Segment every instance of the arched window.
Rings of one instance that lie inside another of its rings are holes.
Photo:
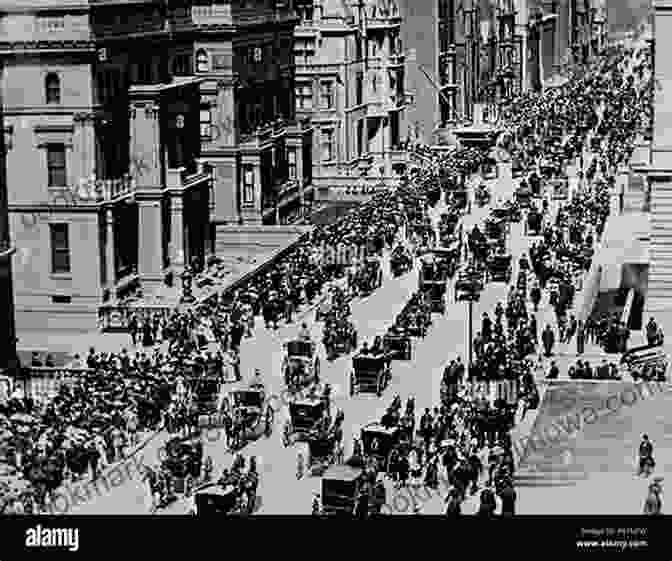
[[[45,81],[45,95],[47,104],[59,104],[61,101],[60,80],[57,74],[51,73],[46,76]]]
[[[197,72],[201,73],[202,72],[209,72],[209,62],[207,53],[203,50],[199,50],[196,56],[196,60]]]

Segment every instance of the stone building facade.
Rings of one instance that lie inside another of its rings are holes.
[[[362,184],[386,185],[396,181],[405,168],[406,156],[401,146],[407,135],[406,124],[405,59],[400,31],[401,14],[395,2],[382,2],[378,0],[296,0],[296,10],[301,22],[294,31],[294,60],[296,68],[295,98],[297,115],[311,118],[314,129],[314,169],[315,186],[327,199],[329,190]]]
[[[308,123],[295,121],[292,48],[295,19],[291,1],[203,0],[167,4],[158,0],[14,0],[0,5],[0,58],[7,153],[7,181],[11,228],[21,249],[15,263],[17,322],[20,328],[89,328],[95,326],[99,305],[113,302],[140,285],[146,295],[172,281],[188,263],[201,266],[215,250],[218,237],[225,237],[231,228],[283,222],[310,207],[312,171],[312,130]]]

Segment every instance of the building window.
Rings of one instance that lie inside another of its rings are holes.
[[[67,185],[66,172],[65,145],[61,144],[51,144],[47,146],[47,159],[48,181],[48,187],[64,187]]]
[[[363,58],[363,54],[362,43],[363,39],[358,35],[356,35],[355,38],[355,57],[357,61],[361,61]]]
[[[297,178],[296,169],[297,171],[296,155],[297,157],[296,149],[291,148],[287,150],[288,162],[288,178],[291,180],[296,180]]]
[[[356,105],[363,105],[363,80],[364,82],[363,72],[357,72],[356,79]]]
[[[297,109],[308,109],[308,110],[313,108],[313,94],[312,85],[308,83],[297,85],[296,91]]]
[[[207,53],[203,50],[199,50],[196,56],[196,60],[197,72],[201,73],[205,73],[209,71],[209,62]]]
[[[179,54],[174,57],[173,62],[173,74],[177,76],[188,76],[192,74],[192,60],[190,54]],[[206,53],[206,65],[208,64],[207,55]],[[200,68],[198,72],[201,72]]]
[[[363,156],[364,136],[364,120],[360,118],[357,122],[357,133],[356,137],[357,145],[357,156]]]
[[[137,65],[137,81],[140,83],[147,83],[151,82],[152,75],[152,71],[151,62],[142,62]],[[177,57],[175,67],[180,68],[177,63]],[[175,74],[181,74],[176,71]]]
[[[37,21],[36,27],[38,32],[47,32],[45,33],[63,31],[65,28],[65,16],[38,16]]]
[[[58,224],[50,224],[51,250],[52,274],[67,274],[71,272],[69,238],[68,223],[60,223]]]
[[[333,108],[334,104],[334,100],[333,83],[329,81],[321,82],[321,106],[324,108],[329,109]]]
[[[333,130],[328,129],[321,132],[322,158],[322,162],[327,162],[331,161],[335,159],[334,140],[334,134]]]
[[[45,81],[45,95],[47,104],[59,104],[61,100],[60,80],[57,74],[51,73],[46,76]]]
[[[200,112],[200,135],[202,140],[211,140],[212,132],[212,124],[211,111],[209,105],[201,105]]]
[[[254,192],[255,188],[254,183],[254,170],[252,165],[247,164],[243,166],[243,199],[244,203],[249,204],[253,204],[255,199]]]

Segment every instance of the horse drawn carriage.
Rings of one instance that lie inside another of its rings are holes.
[[[552,198],[555,200],[567,200],[569,192],[569,186],[567,178],[561,178],[550,181],[549,184],[552,190]]]
[[[323,337],[323,342],[326,352],[327,360],[333,360],[340,356],[348,354],[357,348],[357,330],[352,322],[343,318],[344,319],[329,322],[325,325]]]
[[[490,191],[485,183],[481,183],[476,186],[474,192],[475,200],[478,206],[482,207],[488,204],[491,199],[491,195]]]
[[[375,257],[369,257],[360,268],[355,276],[354,283],[360,295],[367,296],[374,292],[379,287],[382,285],[383,275],[379,259]]]
[[[497,282],[503,282],[507,283],[510,282],[512,271],[512,256],[509,254],[497,254],[491,256],[488,260],[487,267],[486,280]]]
[[[438,225],[440,240],[449,239],[455,236],[459,219],[459,213],[455,211],[450,211],[452,212],[447,212],[441,215],[440,220]]]
[[[482,176],[487,180],[496,179],[498,175],[497,164],[496,159],[489,155],[490,156],[486,157],[482,164]]]
[[[529,209],[532,203],[532,200],[534,196],[531,187],[528,186],[526,181],[519,186],[515,192],[515,198],[517,203],[520,208],[525,208]]]
[[[242,447],[247,441],[256,439],[263,435],[269,438],[272,432],[274,417],[274,410],[266,401],[267,395],[263,386],[257,385],[229,390],[223,399],[222,408],[233,422],[229,434],[230,448],[235,449]]]
[[[285,424],[283,430],[283,444],[286,446],[306,438],[311,433],[318,429],[319,427],[330,423],[331,416],[328,396],[310,397],[296,398],[291,400],[288,407],[289,411],[289,419]]]
[[[382,507],[386,502],[386,493],[384,485],[381,481],[376,481],[372,486],[364,469],[347,465],[336,465],[328,468],[322,477],[321,492],[318,505],[317,514],[326,515],[367,517],[373,515],[380,514]]]
[[[452,206],[460,210],[466,208],[468,204],[468,198],[469,200],[468,192],[463,186],[459,186],[453,188],[444,190],[445,193],[444,200],[447,204]]]
[[[436,248],[431,250],[424,256],[419,277],[419,290],[429,298],[432,311],[438,313],[445,313],[445,296],[447,280],[455,274],[459,260],[459,250],[456,245],[451,248]]]
[[[483,288],[484,271],[479,268],[473,267],[460,271],[455,286],[455,297],[456,301],[462,301],[472,297],[473,296],[476,300],[480,299],[480,292]]]
[[[412,344],[410,334],[407,333],[405,329],[401,329],[396,325],[390,328],[383,338],[383,346],[387,353],[391,356],[393,360],[411,360],[412,356]]]
[[[378,355],[370,355],[358,354],[352,358],[353,368],[350,375],[350,396],[364,392],[375,393],[379,398],[391,379],[391,372],[390,365],[391,357],[387,354],[382,353]]]
[[[306,439],[307,451],[307,468],[313,474],[321,473],[329,466],[336,463],[342,463],[343,455],[343,448],[342,446],[343,434],[342,426],[344,419],[343,411],[339,411],[332,426],[324,426],[320,427],[308,434]]]
[[[164,506],[180,497],[189,495],[200,479],[203,459],[203,444],[198,440],[184,439],[176,436],[168,441],[163,448],[160,457],[160,467],[162,485],[159,486],[160,504]]]
[[[225,515],[252,515],[256,499],[256,494],[252,499],[248,497],[247,493],[243,492],[237,487],[231,484],[227,485],[223,485],[215,482],[212,482],[196,488],[193,493],[192,502],[192,514],[196,516],[204,516],[216,514]]]
[[[389,460],[393,450],[397,448],[400,444],[404,433],[399,426],[385,426],[379,422],[373,422],[364,426],[361,430],[361,438],[362,448],[365,456],[373,457],[377,460],[380,471],[387,472],[389,468]]]
[[[540,235],[542,230],[543,218],[541,213],[536,209],[533,208],[528,211],[527,218],[527,234],[532,236],[536,236]]]
[[[315,321],[323,321],[332,316],[337,315],[350,315],[349,297],[347,296],[343,286],[334,283],[328,290],[327,295],[317,308]],[[342,285],[347,285],[347,281],[343,281]]]
[[[392,275],[396,278],[409,271],[413,265],[413,258],[411,252],[406,247],[399,243],[393,250],[390,257],[390,266]]]
[[[317,354],[316,346],[314,342],[297,339],[285,343],[285,356],[283,357],[282,370],[286,386],[291,391],[298,391],[311,385],[319,383],[320,375],[320,360]]]
[[[508,231],[508,224],[505,218],[487,218],[484,225],[485,229],[486,243],[490,249],[504,248],[506,244],[506,238]]]
[[[259,477],[254,459],[250,457],[249,468],[245,470],[245,460],[239,454],[235,459],[230,470],[225,470],[218,481],[205,483],[193,490],[191,514],[198,516],[204,516],[213,514],[236,515],[251,515],[256,508]]]

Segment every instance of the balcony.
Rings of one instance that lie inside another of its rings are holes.
[[[188,172],[185,167],[179,167],[177,168],[169,168],[166,172],[166,188],[173,190],[186,190],[197,185],[210,181],[211,175],[203,171],[202,166],[195,172]]]
[[[380,97],[370,101],[367,105],[367,117],[372,118],[382,118],[387,116],[388,110],[387,104]]]
[[[194,25],[232,25],[231,4],[218,4],[216,5],[195,5],[191,7],[192,21]]]

